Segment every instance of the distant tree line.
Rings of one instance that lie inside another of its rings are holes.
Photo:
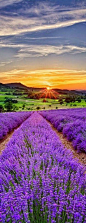
[[[65,102],[66,103],[70,103],[75,102],[78,101],[76,102],[81,102],[81,99],[83,99],[79,96],[77,96],[73,95],[75,96],[69,95],[65,96],[67,97],[59,97],[58,101],[61,105],[62,104]]]

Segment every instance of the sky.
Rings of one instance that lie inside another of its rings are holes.
[[[82,90],[86,89],[86,0],[21,0],[0,0],[0,83],[7,83],[20,82],[30,87],[45,87],[67,89],[72,89]]]

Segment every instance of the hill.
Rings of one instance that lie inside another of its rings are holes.
[[[25,85],[19,82],[14,82],[16,83],[10,83],[6,84],[0,83],[0,90],[3,89],[12,89],[17,90],[15,89],[20,90],[25,90],[30,91],[30,90],[34,92],[38,92],[37,93],[41,91],[45,90],[45,88],[38,88],[32,87],[28,87]],[[86,90],[75,90],[61,89],[51,89],[57,92],[56,93],[68,95],[69,94],[85,95],[86,94]]]
[[[5,84],[5,87],[10,88],[15,88],[24,89],[28,89],[28,87],[24,85],[19,82],[20,83],[11,83]]]

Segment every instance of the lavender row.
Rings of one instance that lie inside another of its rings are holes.
[[[58,131],[63,133],[64,137],[67,137],[68,140],[72,142],[74,149],[80,152],[82,151],[86,153],[86,108],[83,108],[79,109],[71,109],[61,110],[55,111],[57,110],[49,111],[44,111],[40,112],[42,116],[52,123],[53,125]]]
[[[11,112],[7,113],[1,113],[0,116],[0,140],[4,138],[4,136],[6,136],[8,132],[10,132],[17,127],[31,115],[31,112]]]
[[[1,222],[4,223],[10,222],[15,223],[21,222],[24,223],[31,223],[35,222],[46,223],[65,223],[69,222],[76,223],[86,223],[85,212],[85,203],[86,199],[85,192],[86,175],[83,166],[73,159],[72,153],[64,149],[61,143],[56,134],[44,118],[35,112],[35,113],[30,116],[30,118],[25,121],[18,130],[16,130],[6,148],[3,152],[0,158],[0,177],[1,207],[0,205]]]

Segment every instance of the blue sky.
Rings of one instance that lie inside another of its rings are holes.
[[[48,86],[61,88],[76,89],[86,89],[86,1],[80,0],[52,0],[40,0],[0,0],[0,82],[6,83],[11,82],[21,82],[29,86]]]

